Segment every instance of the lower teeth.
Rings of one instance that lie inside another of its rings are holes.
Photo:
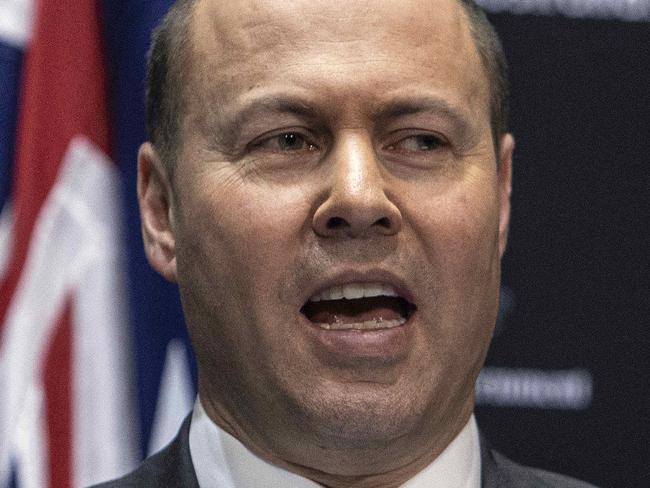
[[[356,323],[345,323],[338,321],[332,324],[326,323],[318,323],[317,325],[322,328],[328,330],[361,330],[365,331],[370,330],[391,329],[402,325],[406,322],[405,318],[394,320],[373,320]]]

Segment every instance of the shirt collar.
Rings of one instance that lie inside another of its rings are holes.
[[[189,437],[190,453],[200,488],[285,488],[289,486],[293,488],[322,488],[319,484],[270,463],[260,458],[247,449],[241,442],[217,426],[208,416],[197,397],[192,416]],[[401,488],[428,488],[432,486],[443,488],[480,488],[481,468],[479,437],[475,419],[473,415],[459,434],[433,462],[404,484]]]

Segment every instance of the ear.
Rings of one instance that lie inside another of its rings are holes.
[[[147,142],[140,147],[138,155],[138,168],[137,189],[141,219],[141,228],[143,237],[145,253],[150,264],[154,269],[169,281],[176,282],[177,278],[175,247],[175,240],[171,202],[173,196],[171,184],[167,170],[153,145]]]
[[[500,256],[503,257],[507,245],[511,206],[512,179],[513,157],[515,146],[515,141],[512,134],[507,134],[502,137],[501,141],[499,159],[498,181],[499,203],[500,208],[499,213],[499,248]]]

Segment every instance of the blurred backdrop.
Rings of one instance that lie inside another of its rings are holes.
[[[143,253],[135,191],[137,146],[144,140],[144,62],[151,30],[172,1],[0,0],[0,487],[79,487],[124,473],[170,439],[193,404],[196,371],[188,348],[177,291],[149,269]],[[505,261],[499,322],[486,367],[477,382],[477,415],[481,429],[499,450],[521,462],[570,474],[604,487],[650,487],[650,214],[650,3],[646,0],[482,0],[502,36],[511,67],[512,97],[511,127],[517,139],[511,234]]]

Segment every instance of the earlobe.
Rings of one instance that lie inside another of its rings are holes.
[[[137,188],[141,219],[141,226],[146,256],[151,266],[166,279],[172,282],[177,282],[175,247],[175,240],[171,207],[172,189],[166,169],[156,150],[152,144],[148,142],[141,146],[138,155],[138,175]]]
[[[499,193],[499,250],[501,258],[505,252],[507,245],[511,206],[512,179],[513,161],[513,157],[515,146],[515,141],[512,134],[505,134],[501,140],[499,159],[499,171],[498,175]]]

